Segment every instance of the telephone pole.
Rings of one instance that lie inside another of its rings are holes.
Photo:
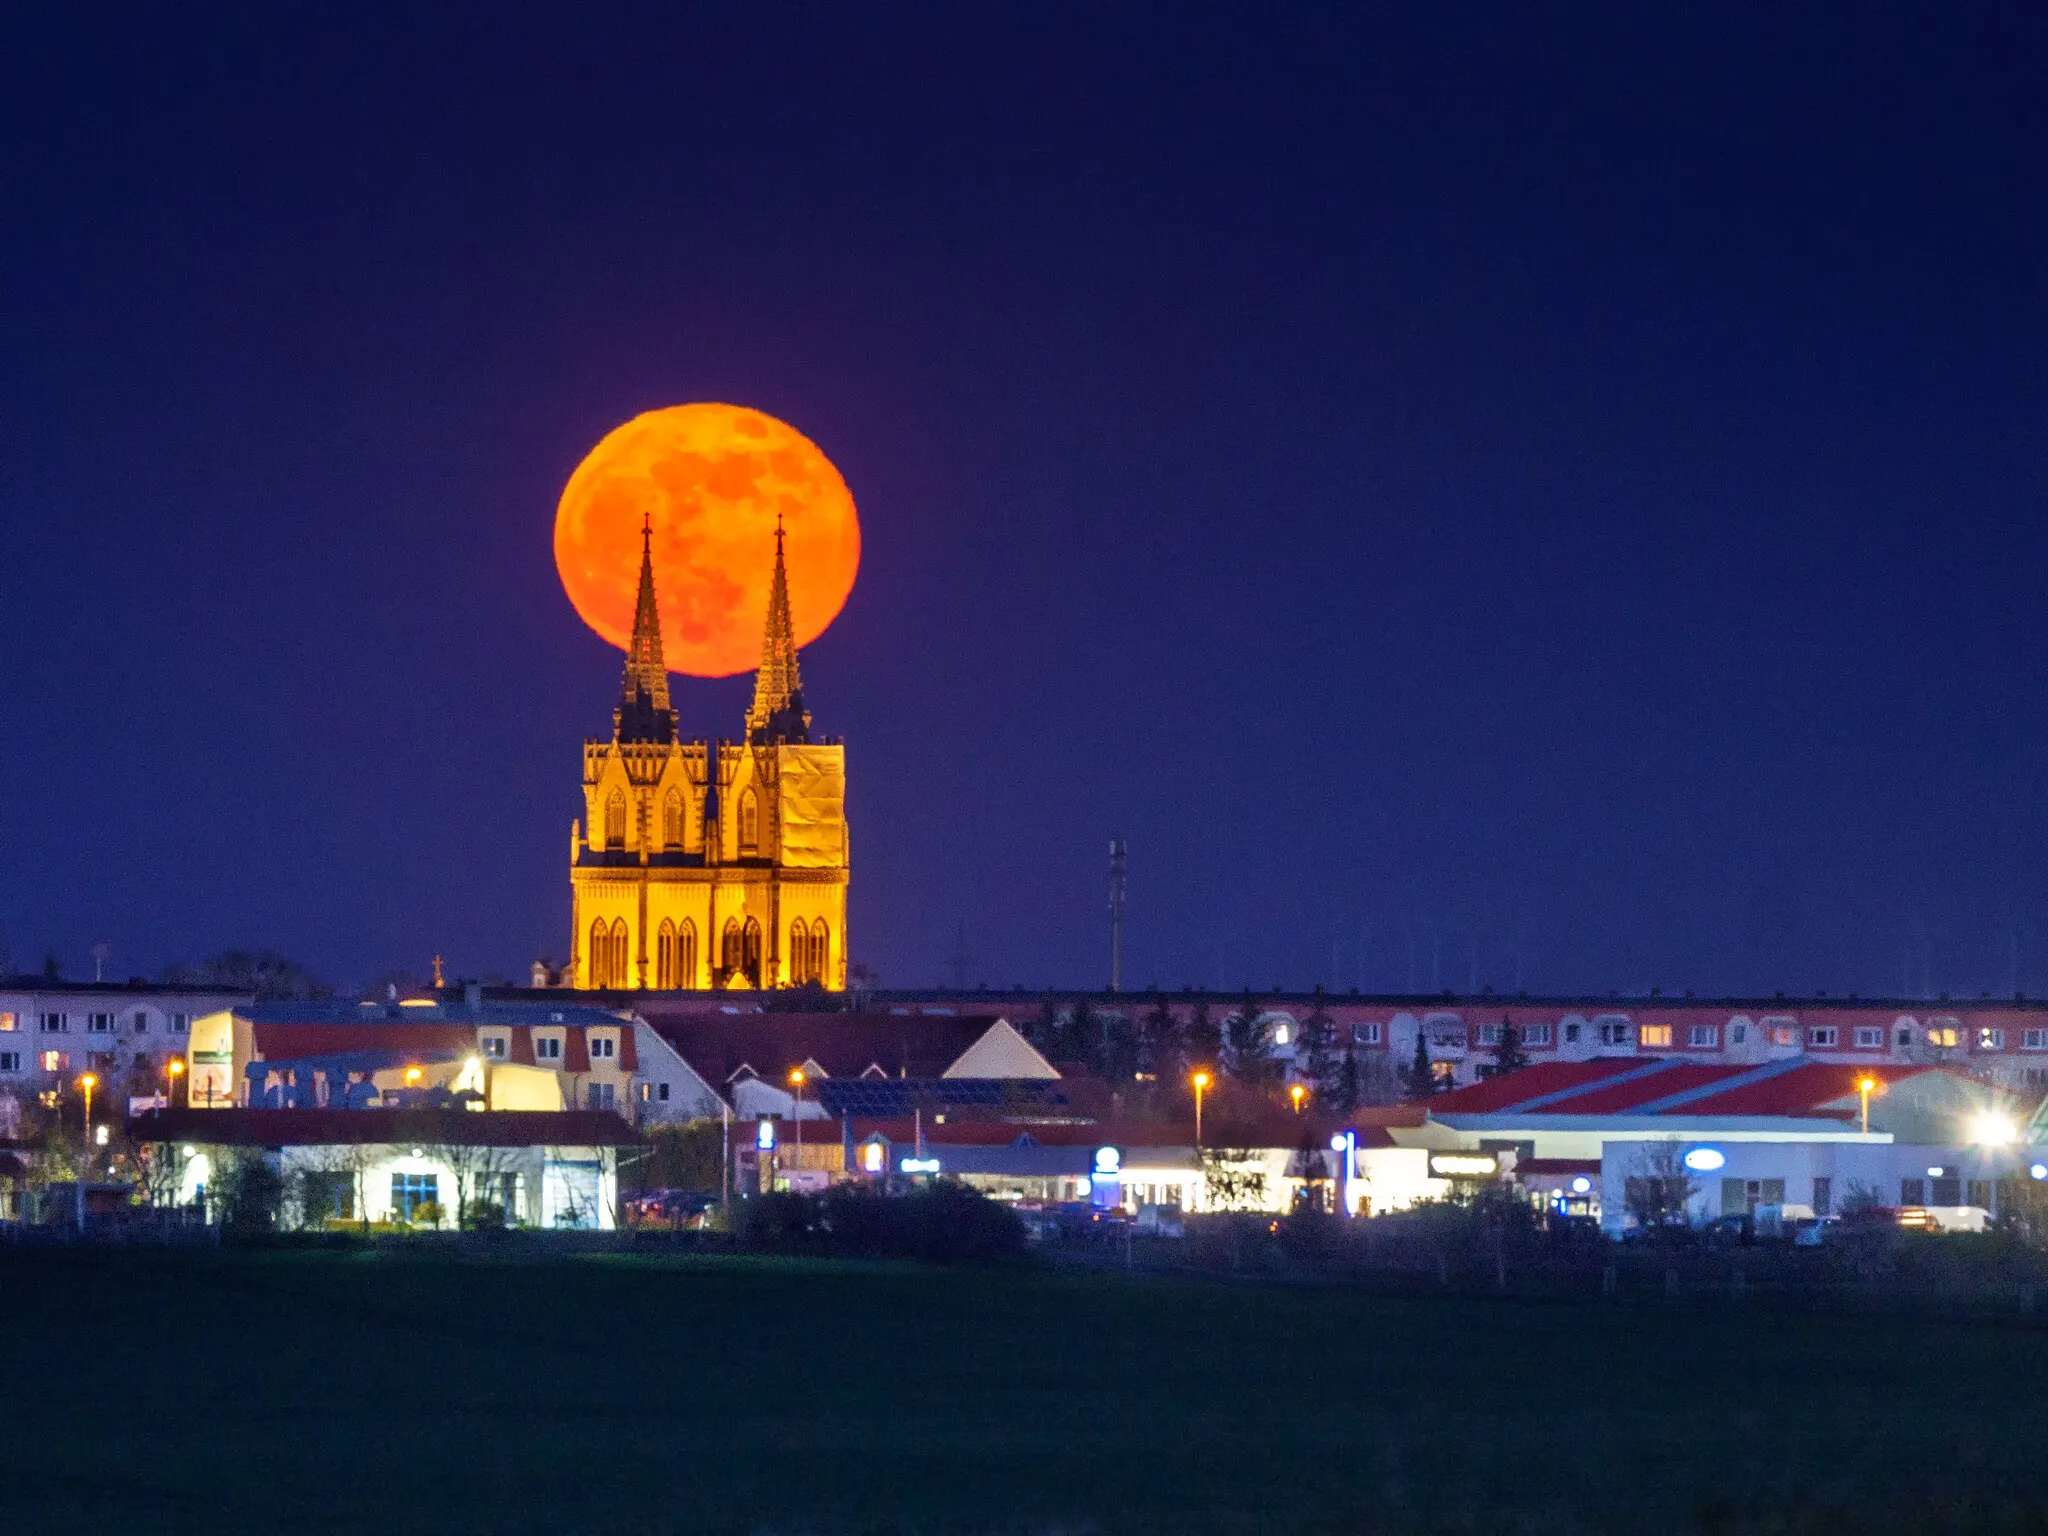
[[[1121,991],[1121,965],[1125,894],[1125,880],[1127,845],[1123,839],[1112,839],[1110,846],[1110,885],[1109,908],[1110,932],[1110,989],[1112,993]]]

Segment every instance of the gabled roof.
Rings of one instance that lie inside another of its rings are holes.
[[[707,1082],[725,1083],[744,1065],[771,1082],[784,1083],[790,1070],[811,1062],[832,1079],[858,1078],[872,1065],[887,1077],[939,1078],[999,1021],[992,1015],[960,1017],[900,1016],[860,1013],[706,1013],[697,1002],[668,1006],[667,1000],[650,996],[641,1003],[641,1015]]]
[[[511,1002],[415,1001],[406,1003],[355,1003],[338,1001],[266,1003],[233,1008],[235,1015],[257,1024],[384,1026],[394,1024],[448,1023],[474,1027],[484,1025],[618,1025],[625,1016],[620,1011],[570,1002]]]

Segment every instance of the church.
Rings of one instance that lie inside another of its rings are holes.
[[[635,621],[612,738],[586,741],[582,763],[586,815],[571,832],[572,931],[568,982],[582,989],[773,989],[815,983],[835,992],[846,986],[849,859],[843,742],[811,735],[791,620],[780,520],[761,662],[742,740],[679,741],[663,655],[649,537],[644,532]]]

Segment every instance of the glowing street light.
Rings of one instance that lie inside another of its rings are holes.
[[[88,1141],[90,1141],[92,1130],[91,1110],[92,1094],[98,1083],[97,1075],[88,1071],[78,1079],[84,1098],[84,1129]]]
[[[1978,1145],[1997,1146],[2007,1145],[2017,1140],[2017,1129],[2011,1117],[1993,1112],[1982,1112],[1973,1117],[1971,1124],[1971,1140]]]
[[[1856,1085],[1860,1096],[1861,1106],[1861,1131],[1863,1135],[1869,1135],[1869,1104],[1871,1094],[1876,1090],[1878,1083],[1874,1076],[1866,1074],[1859,1079]]]
[[[1294,1113],[1300,1114],[1305,1100],[1308,1095],[1308,1090],[1305,1085],[1297,1083],[1290,1086],[1288,1092],[1293,1105]]]
[[[801,1096],[806,1077],[802,1068],[791,1068],[788,1079],[793,1089],[793,1118],[795,1122],[795,1139],[796,1157],[792,1167],[800,1167],[802,1140]]]
[[[403,1076],[405,1084],[409,1088],[418,1084],[423,1075],[422,1069],[415,1065],[405,1067]]]
[[[172,1056],[166,1066],[167,1080],[166,1107],[175,1107],[175,1096],[177,1080],[185,1071],[185,1063],[182,1057]]]
[[[1198,1149],[1202,1146],[1202,1117],[1203,1095],[1212,1082],[1211,1074],[1206,1071],[1195,1071],[1190,1079],[1195,1092],[1195,1144]]]

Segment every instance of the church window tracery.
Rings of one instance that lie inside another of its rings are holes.
[[[683,797],[679,789],[671,787],[665,799],[663,817],[663,842],[665,849],[678,850],[682,848],[684,841],[685,810]]]
[[[626,800],[622,792],[614,790],[606,802],[605,821],[605,839],[604,846],[608,849],[620,849],[624,847],[626,834]]]
[[[739,808],[739,850],[742,856],[751,856],[757,854],[759,849],[759,801],[753,790],[748,788],[742,795]]]

